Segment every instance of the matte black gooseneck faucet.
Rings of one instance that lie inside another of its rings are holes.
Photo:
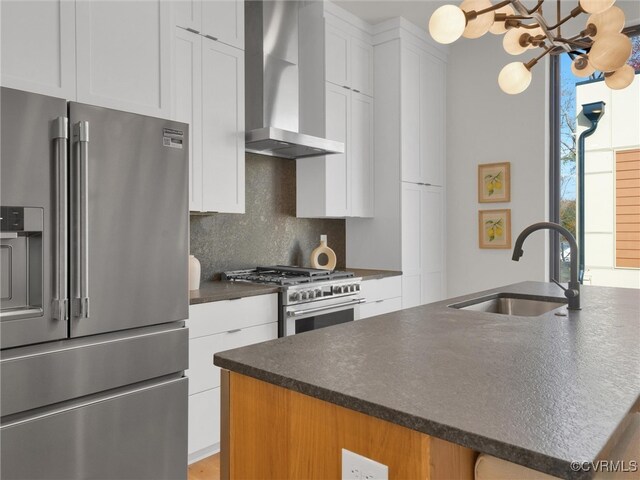
[[[523,254],[522,246],[526,238],[535,231],[543,229],[554,230],[562,234],[569,243],[571,259],[570,262],[570,280],[568,284],[568,288],[564,288],[557,280],[553,279],[553,282],[560,286],[564,291],[565,296],[568,300],[568,309],[573,310],[580,310],[580,283],[578,280],[578,262],[579,256],[577,243],[573,235],[565,228],[558,224],[550,222],[541,222],[530,225],[523,230],[518,237],[515,243],[512,260],[518,261]]]

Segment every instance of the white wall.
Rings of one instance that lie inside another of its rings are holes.
[[[534,67],[532,83],[524,93],[514,96],[504,94],[498,87],[497,79],[501,68],[509,62],[531,58],[533,53],[517,58],[504,53],[501,43],[503,38],[488,34],[477,40],[462,39],[451,45],[448,65],[447,106],[447,258],[448,297],[526,280],[546,281],[548,277],[548,235],[543,232],[533,233],[524,244],[524,255],[518,263],[511,260],[512,250],[496,250],[480,249],[478,245],[478,209],[510,208],[512,220],[512,245],[521,230],[530,224],[548,219],[548,134],[547,67],[544,61]],[[511,161],[511,203],[483,204],[477,203],[477,164]]]
[[[605,101],[605,113],[593,134],[585,139],[585,262],[586,266],[585,283],[608,286],[640,288],[640,270],[633,268],[616,268],[615,262],[615,155],[618,150],[636,149],[640,147],[640,74],[637,74],[633,84],[622,90],[611,90],[601,81],[580,85],[576,88],[577,134],[579,135],[591,125],[581,112],[583,104],[600,101]]]

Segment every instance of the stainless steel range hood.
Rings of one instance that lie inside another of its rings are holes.
[[[246,151],[260,154],[292,159],[318,156],[345,152],[343,143],[305,134],[299,132],[299,97],[298,48],[298,2],[289,0],[269,0],[263,1],[247,0],[245,4],[245,91]]]

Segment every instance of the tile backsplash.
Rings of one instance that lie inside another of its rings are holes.
[[[274,264],[309,266],[311,252],[319,243],[321,234],[328,234],[328,245],[337,253],[337,268],[345,268],[345,221],[340,219],[314,219],[296,218],[296,161],[252,154],[246,154],[246,214],[191,215],[190,220],[191,253],[201,262],[203,280],[217,279],[222,271]]]

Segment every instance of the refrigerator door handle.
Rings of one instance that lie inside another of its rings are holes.
[[[73,315],[78,318],[89,318],[90,314],[89,306],[88,263],[88,165],[89,124],[86,120],[75,123],[73,133],[76,150],[75,158],[76,162],[73,186],[74,192],[74,253],[75,257],[74,264],[75,285]]]
[[[54,144],[54,166],[56,186],[55,211],[55,220],[56,224],[54,265],[55,269],[53,291],[55,296],[52,301],[52,315],[55,320],[68,321],[68,293],[67,289],[68,267],[67,255],[68,247],[68,198],[67,194],[68,186],[67,146],[68,138],[68,119],[61,116],[52,121],[51,128],[51,138]]]

